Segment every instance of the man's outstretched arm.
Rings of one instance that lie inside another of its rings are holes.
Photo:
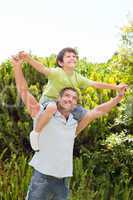
[[[21,61],[19,60],[15,57],[14,58],[13,56],[12,61],[14,72],[15,78],[17,90],[19,95],[20,95],[22,100],[26,106],[26,109],[27,107],[29,113],[31,116],[32,117],[36,116],[36,115],[39,111],[40,110],[40,106],[39,104],[33,95],[29,92],[27,83],[25,79],[23,74],[21,65]]]
[[[118,95],[114,98],[107,102],[100,105],[93,109],[94,110],[88,111],[88,112],[83,119],[79,122],[76,132],[77,136],[84,128],[86,128],[88,124],[89,124],[94,120],[104,115],[112,110],[112,108],[116,106],[122,99],[124,95],[125,91],[127,87],[126,85],[125,87],[123,87]]]

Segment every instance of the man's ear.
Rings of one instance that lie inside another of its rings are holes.
[[[57,102],[59,102],[61,98],[60,95],[57,100]]]

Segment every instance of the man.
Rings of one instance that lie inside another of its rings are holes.
[[[57,108],[58,110],[49,121],[46,125],[45,120],[46,114],[42,107],[37,101],[30,93],[28,89],[27,83],[23,75],[21,66],[21,62],[15,58],[13,58],[12,61],[14,68],[15,77],[17,89],[23,101],[26,106],[31,117],[35,119],[35,123],[34,128],[33,135],[39,135],[38,139],[38,143],[39,151],[35,152],[35,154],[29,164],[34,168],[34,172],[32,178],[27,195],[26,200],[66,200],[68,197],[68,177],[72,177],[73,164],[72,166],[73,156],[73,150],[74,140],[77,135],[92,121],[97,118],[105,114],[111,110],[115,106],[120,102],[124,95],[127,86],[123,84],[123,87],[121,87],[120,93],[114,98],[109,101],[98,106],[94,110],[88,111],[86,116],[78,123],[73,117],[71,112],[77,104],[78,99],[78,95],[77,91],[73,88],[66,88],[61,91],[57,103]]]

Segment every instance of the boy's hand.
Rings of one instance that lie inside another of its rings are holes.
[[[128,87],[128,85],[123,83],[120,83],[120,84],[116,86],[116,87],[119,92],[123,89],[126,91]]]
[[[11,63],[15,66],[20,66],[22,64],[22,60],[20,59],[19,59],[18,55],[14,55],[13,57],[12,55]]]
[[[24,51],[20,51],[18,54],[19,59],[26,60],[28,57],[29,59],[29,54],[28,53]]]
[[[128,87],[126,84],[119,84],[120,88],[119,86],[119,96],[124,96],[126,91]]]

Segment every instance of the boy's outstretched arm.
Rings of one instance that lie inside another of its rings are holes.
[[[19,59],[21,59],[27,62],[34,68],[38,71],[46,76],[48,76],[49,75],[51,70],[49,70],[51,69],[46,67],[41,63],[39,62],[34,59],[27,53],[23,51],[20,51],[18,55]]]
[[[91,86],[92,86],[96,88],[103,89],[109,89],[116,90],[120,91],[122,88],[126,86],[127,88],[127,85],[123,83],[122,83],[118,85],[106,83],[99,82],[93,81],[91,82]]]
[[[31,117],[35,117],[37,113],[38,113],[40,109],[40,105],[39,104],[33,95],[29,92],[27,83],[25,79],[23,74],[21,65],[21,61],[15,57],[14,58],[13,56],[12,61],[14,72],[16,85],[19,96],[20,95],[23,102],[28,110],[28,111],[31,116]]]
[[[119,94],[114,98],[105,103],[102,104],[93,109],[94,110],[88,111],[88,112],[83,119],[79,122],[76,133],[77,133],[77,135],[94,120],[102,116],[111,111],[111,109],[117,105],[122,99],[126,90],[126,86],[121,89]]]

